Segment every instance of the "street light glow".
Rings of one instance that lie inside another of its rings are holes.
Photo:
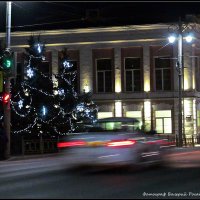
[[[193,38],[192,35],[188,34],[185,38],[188,43],[192,42]]]
[[[169,36],[168,39],[169,43],[174,43],[176,39],[177,38],[173,35]]]

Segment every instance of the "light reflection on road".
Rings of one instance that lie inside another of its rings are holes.
[[[168,161],[168,166],[174,168],[183,168],[196,167],[200,167],[200,151],[193,151],[189,152],[176,152],[169,154],[166,158],[169,162]]]

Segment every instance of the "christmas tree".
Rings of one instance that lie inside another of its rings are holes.
[[[24,81],[18,83],[13,87],[11,92],[12,96],[11,99],[12,119],[12,133],[28,133],[36,135],[64,135],[77,130],[77,123],[93,123],[96,119],[97,111],[97,107],[91,99],[92,94],[83,92],[82,94],[78,93],[76,81],[77,70],[69,60],[67,53],[67,49],[62,50],[59,60],[59,70],[58,74],[44,74],[42,71],[42,64],[45,59],[45,50],[46,48],[44,44],[40,42],[40,36],[36,40],[32,35],[28,41],[29,48],[26,48],[25,59],[25,76]],[[55,79],[51,78],[55,76]]]
[[[77,67],[73,61],[70,61],[67,53],[67,49],[65,47],[61,52],[59,58],[59,72],[55,77],[57,81],[58,86],[57,89],[57,96],[59,104],[59,105],[62,109],[63,114],[61,118],[59,118],[59,125],[56,126],[56,132],[60,133],[64,132],[65,129],[66,131],[66,124],[70,132],[73,132],[79,129],[79,128],[78,124],[82,123],[87,123],[91,124],[95,122],[98,109],[95,103],[91,100],[92,96],[91,92],[85,93],[87,92],[79,93],[78,94],[77,78],[76,80],[77,74]]]

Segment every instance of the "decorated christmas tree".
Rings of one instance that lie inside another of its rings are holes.
[[[67,49],[64,49],[61,53],[59,61],[59,70],[58,74],[43,74],[42,64],[45,59],[45,45],[40,42],[40,36],[35,39],[32,35],[28,41],[29,47],[24,50],[26,50],[25,57],[25,65],[24,69],[25,75],[24,81],[18,83],[13,87],[11,92],[12,96],[11,98],[12,122],[12,132],[25,134],[27,133],[37,135],[64,135],[76,131],[79,123],[93,123],[96,119],[97,107],[91,99],[91,93],[78,93],[76,81],[77,70],[69,60],[67,53]]]
[[[59,118],[59,123],[56,127],[56,132],[61,133],[66,132],[63,130],[66,130],[66,126],[67,124],[67,129],[71,132],[77,131],[78,127],[79,129],[78,124],[84,123],[86,124],[87,123],[91,124],[95,122],[98,109],[95,103],[91,100],[92,96],[91,92],[85,93],[87,92],[79,93],[78,94],[77,79],[77,67],[71,60],[70,62],[69,58],[66,47],[61,52],[59,58],[59,72],[55,77],[57,81],[58,86],[57,89],[57,96],[60,108],[62,108],[62,110],[63,114],[61,118]]]

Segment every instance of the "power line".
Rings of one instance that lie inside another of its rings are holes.
[[[84,21],[85,19],[86,18],[82,18],[80,19],[75,19],[62,21],[54,22],[45,23],[35,24],[26,25],[14,26],[10,27],[13,28],[17,28],[30,27],[37,26],[48,25],[57,24],[65,22],[66,23],[78,21]]]

